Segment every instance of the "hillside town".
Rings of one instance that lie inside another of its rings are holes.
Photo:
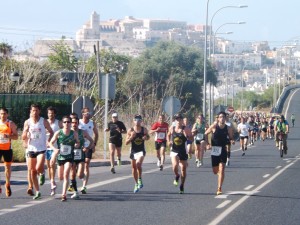
[[[140,19],[128,16],[123,19],[112,19],[105,21],[100,21],[100,15],[94,11],[86,22],[77,30],[75,39],[63,37],[65,44],[69,46],[77,57],[84,58],[94,54],[94,45],[98,40],[100,43],[100,48],[112,50],[117,53],[133,57],[139,56],[145,49],[153,46],[160,41],[174,41],[190,47],[197,48],[202,51],[204,49],[205,29],[208,35],[208,55],[210,60],[219,72],[218,81],[218,86],[214,88],[214,99],[223,98],[226,106],[227,104],[227,97],[233,98],[237,93],[243,90],[252,91],[260,93],[272,86],[285,86],[291,83],[295,84],[300,78],[299,74],[300,51],[299,40],[295,38],[287,42],[279,48],[270,48],[268,41],[254,42],[232,41],[226,35],[231,33],[214,33],[212,27],[201,24],[188,24],[184,21],[149,19]],[[13,56],[16,60],[23,60],[27,58],[35,59],[40,61],[48,57],[51,52],[51,47],[62,39],[45,39],[36,40],[31,51],[26,51],[26,54],[18,53]],[[274,99],[278,98],[274,95]]]

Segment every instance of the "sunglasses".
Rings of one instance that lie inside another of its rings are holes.
[[[69,121],[63,121],[63,123],[72,123]]]

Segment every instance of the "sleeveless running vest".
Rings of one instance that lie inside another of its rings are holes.
[[[39,121],[36,123],[35,124],[31,118],[27,120],[27,121],[29,128],[30,137],[28,143],[28,151],[38,152],[43,151],[44,151],[47,149],[46,142],[46,130],[44,124],[44,118],[40,117]]]
[[[55,119],[54,123],[51,123],[49,122],[51,129],[52,127],[53,133],[54,133],[60,129],[59,124],[59,120]],[[57,148],[57,143],[54,143],[54,147]],[[47,131],[47,138],[49,138],[49,134]],[[47,148],[47,150],[53,150],[51,148]]]
[[[183,129],[180,133],[176,133],[175,131],[175,127],[173,127],[172,140],[173,142],[172,147],[172,151],[178,153],[183,152],[181,153],[186,153],[186,143],[187,139],[185,135],[183,133]]]
[[[228,135],[228,128],[226,124],[225,123],[225,127],[222,129],[220,128],[218,124],[216,125],[216,129],[212,136],[212,145],[215,146],[219,146],[223,147],[227,145],[228,141],[227,137]]]
[[[143,151],[145,151],[145,147],[143,138],[144,134],[144,127],[141,127],[141,131],[140,133],[136,133],[136,135],[132,141],[131,144],[131,150],[133,153]],[[131,128],[132,130],[134,129],[132,128]]]
[[[72,129],[69,134],[70,135],[66,135],[64,134],[62,128],[59,132],[59,133],[57,141],[58,148],[60,149],[57,159],[60,160],[73,159],[74,145],[75,143],[74,132]]]
[[[78,148],[74,148],[74,160],[77,161],[81,161],[85,159],[85,155],[83,151],[84,143],[85,141],[83,133],[83,130],[79,129],[78,130],[78,136],[80,143],[80,147]]]
[[[11,147],[11,141],[10,139],[5,137],[7,135],[11,134],[10,121],[8,120],[4,123],[0,122],[0,150],[9,150]]]
[[[93,138],[93,134],[94,124],[92,120],[88,120],[90,121],[88,123],[84,123],[82,119],[79,120],[79,124],[78,128],[83,130],[87,132],[90,137]],[[90,141],[86,139],[85,140],[84,147],[86,147],[90,145]]]

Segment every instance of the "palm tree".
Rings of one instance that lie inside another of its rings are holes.
[[[1,43],[0,44],[0,49],[1,57],[6,58],[11,54],[13,50],[12,46],[4,42],[3,42]]]

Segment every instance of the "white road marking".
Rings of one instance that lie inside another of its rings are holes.
[[[270,176],[270,174],[266,174],[262,177],[265,178],[266,178]]]
[[[220,209],[223,208],[232,202],[232,200],[225,200],[225,201],[218,205],[216,208]]]
[[[253,188],[254,186],[255,185],[250,185],[245,188],[243,189],[247,191]]]
[[[274,169],[279,169],[283,166],[278,166]]]
[[[219,216],[212,220],[208,225],[215,225],[219,223],[226,217],[243,203],[250,197],[263,188],[278,177],[280,175],[291,166],[295,163],[292,163],[287,165],[272,176],[267,180],[264,182],[251,192],[248,195],[244,196],[228,208],[222,212]],[[295,162],[299,160],[299,158],[295,160]]]
[[[223,195],[219,195],[215,196],[215,199],[225,199],[229,196],[227,195],[221,194]]]
[[[290,163],[292,161],[289,160],[287,161],[286,162],[286,163]]]

